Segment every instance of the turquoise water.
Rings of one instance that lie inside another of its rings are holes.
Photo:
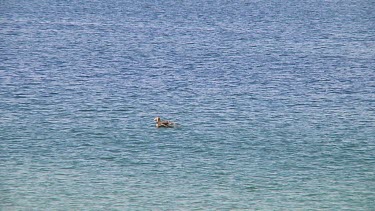
[[[6,1],[0,3],[0,210],[315,210],[375,210],[375,12],[375,4],[369,0],[291,1],[112,1]],[[182,127],[171,129],[155,129],[154,116],[175,121]]]

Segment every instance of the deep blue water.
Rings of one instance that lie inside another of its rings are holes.
[[[0,210],[231,210],[375,210],[375,2],[370,0],[252,1],[206,1],[184,0],[134,1],[20,0],[0,0]],[[174,129],[156,129],[153,120],[156,115],[177,122],[182,126]]]

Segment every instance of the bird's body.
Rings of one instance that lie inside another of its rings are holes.
[[[161,127],[170,128],[177,126],[176,125],[175,123],[167,120],[161,120],[160,117],[157,117],[153,120],[156,122],[156,126],[157,128]]]

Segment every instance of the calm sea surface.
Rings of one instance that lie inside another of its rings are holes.
[[[371,0],[313,0],[309,1],[289,0],[284,1],[232,0],[203,1],[191,0],[122,1],[76,0],[0,0],[0,210],[297,210],[375,210],[375,3]],[[174,129],[156,129],[153,120],[156,115],[177,122],[182,126]]]

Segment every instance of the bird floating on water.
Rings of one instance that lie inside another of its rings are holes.
[[[155,117],[154,121],[156,122],[156,126],[157,128],[161,127],[170,128],[176,127],[176,123],[166,120],[161,120],[160,117]]]

